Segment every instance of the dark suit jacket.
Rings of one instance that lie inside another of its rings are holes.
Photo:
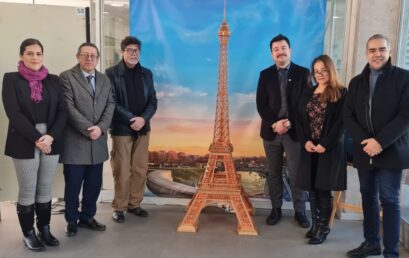
[[[30,159],[34,158],[35,143],[42,135],[35,127],[35,123],[27,102],[31,100],[31,92],[29,86],[29,82],[25,79],[17,72],[13,72],[4,74],[2,93],[3,104],[9,121],[5,150],[5,155],[18,159]],[[48,91],[50,96],[50,103],[47,118],[47,134],[51,135],[54,139],[51,155],[60,154],[62,143],[62,134],[66,120],[66,112],[62,84],[57,76],[49,74],[42,82],[44,91]]]
[[[129,111],[129,102],[134,100],[128,98],[128,96],[125,79],[125,66],[122,59],[118,64],[107,69],[106,74],[111,81],[112,85],[113,99],[116,104],[111,127],[111,134],[118,136],[133,135],[134,131],[130,128],[130,119],[136,116],[133,113]],[[142,76],[142,80],[144,88],[145,98],[145,108],[143,113],[141,116],[145,119],[145,124],[141,131],[142,135],[150,131],[150,121],[157,109],[157,103],[156,92],[154,86],[152,72],[141,65]]]
[[[262,121],[261,126],[260,135],[264,140],[273,141],[276,135],[270,126],[281,118],[277,117],[281,107],[281,98],[278,72],[276,65],[273,65],[262,71],[261,71],[258,84],[256,97],[257,109]],[[288,73],[288,78],[286,91],[287,95],[287,104],[289,116],[288,119],[290,120],[292,127],[288,132],[293,140],[296,140],[295,123],[296,123],[295,116],[296,108],[303,89],[307,83],[309,74],[309,70],[296,64],[291,63]]]
[[[346,155],[344,145],[344,129],[342,117],[342,111],[345,98],[347,92],[345,88],[341,92],[341,97],[336,103],[328,102],[325,113],[323,126],[320,140],[314,144],[319,144],[326,148],[326,152],[322,154],[318,154],[318,162],[316,171],[311,171],[311,164],[312,154],[306,151],[304,147],[306,142],[311,139],[310,119],[306,110],[306,106],[310,100],[314,92],[314,88],[306,87],[299,103],[297,110],[297,136],[301,146],[299,165],[296,182],[298,186],[304,190],[310,190],[314,189],[325,190],[342,190],[346,189]],[[311,182],[312,173],[315,173],[315,182]]]
[[[368,63],[362,72],[351,80],[349,86],[348,94],[345,101],[344,112],[344,119],[346,127],[353,139],[353,163],[355,168],[362,169],[370,169],[377,168],[401,170],[409,167],[409,71],[392,65],[390,59],[383,69],[383,74],[379,75],[372,99],[371,119],[369,121],[369,79],[370,69]],[[361,141],[372,137],[376,139],[382,147],[383,151],[372,158],[372,165],[370,162],[370,158],[362,149]]]

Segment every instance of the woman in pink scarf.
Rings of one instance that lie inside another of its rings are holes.
[[[49,74],[47,69],[43,65],[43,45],[36,39],[26,39],[20,45],[20,60],[18,64],[18,72],[5,73],[3,80],[2,96],[4,106],[9,122],[5,151],[5,155],[12,157],[15,168],[19,187],[17,207],[17,212],[24,237],[24,243],[30,250],[39,251],[44,250],[46,246],[59,246],[58,240],[51,234],[50,229],[52,186],[61,147],[62,135],[66,120],[65,102],[61,82],[57,76]],[[37,235],[34,227],[34,218],[36,214]]]

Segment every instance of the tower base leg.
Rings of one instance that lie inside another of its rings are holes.
[[[198,232],[198,219],[202,210],[208,203],[221,202],[229,203],[233,207],[238,221],[237,232],[240,235],[251,235],[256,236],[258,234],[250,214],[254,213],[254,209],[243,191],[239,190],[224,192],[221,196],[219,190],[214,191],[207,189],[204,194],[201,189],[196,193],[190,203],[188,204],[186,213],[182,221],[179,225],[177,229],[178,232]]]

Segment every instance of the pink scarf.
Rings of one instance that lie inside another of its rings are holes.
[[[43,66],[41,67],[39,71],[33,71],[29,69],[24,65],[23,61],[20,60],[18,64],[18,71],[29,83],[30,88],[31,92],[31,99],[36,103],[38,103],[42,101],[42,91],[43,89],[42,80],[47,77],[48,73],[48,69]]]

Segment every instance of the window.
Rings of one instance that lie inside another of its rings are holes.
[[[398,66],[402,67],[406,69],[409,69],[409,0],[403,0],[402,3],[402,14],[400,27],[399,40],[398,49],[397,62]]]

